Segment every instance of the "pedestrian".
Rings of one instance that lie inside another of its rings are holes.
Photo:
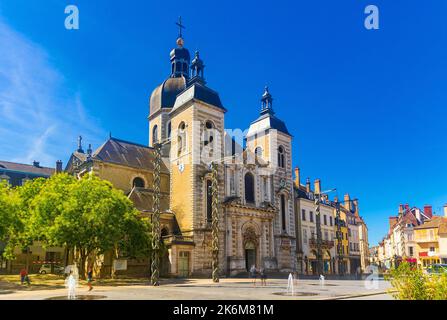
[[[26,282],[29,287],[31,283],[30,284],[30,279],[28,273],[25,277],[25,282]]]
[[[93,283],[93,271],[91,266],[88,270],[87,275],[87,284],[89,288],[88,292],[89,291],[93,290],[92,281]]]
[[[26,269],[27,268],[22,268],[19,274],[20,274],[20,278],[21,284],[22,286],[26,280],[28,273]],[[29,279],[28,280],[29,282]]]
[[[253,280],[253,284],[255,288],[256,286],[256,281],[257,271],[255,265],[251,265],[253,266],[251,267],[249,273],[250,271],[250,278],[254,279]]]
[[[266,282],[267,276],[265,269],[262,267],[260,270],[261,286],[266,286]]]

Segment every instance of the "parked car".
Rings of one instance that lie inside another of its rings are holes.
[[[52,269],[51,266],[51,264],[44,264],[40,267],[39,272],[41,274],[50,274]],[[58,274],[63,274],[65,269],[63,266],[58,265],[54,265],[53,268],[53,273]]]
[[[434,264],[429,266],[428,266],[426,270],[428,274],[442,274],[447,273],[447,264]]]

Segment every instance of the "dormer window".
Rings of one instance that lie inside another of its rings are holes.
[[[133,183],[133,187],[140,188],[145,188],[145,184],[144,180],[140,177],[136,177],[135,179],[134,177]]]

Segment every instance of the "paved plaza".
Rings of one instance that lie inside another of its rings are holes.
[[[185,280],[162,280],[160,287],[151,287],[147,281],[125,285],[105,285],[97,286],[89,293],[86,286],[79,286],[76,294],[83,297],[90,295],[94,298],[120,300],[151,300],[155,299],[168,300],[279,300],[305,300],[360,299],[389,300],[394,298],[388,293],[391,284],[380,279],[375,288],[367,288],[364,281],[356,280],[326,280],[323,287],[318,280],[295,280],[294,290],[296,295],[292,296],[287,294],[287,279],[269,279],[266,287],[261,287],[259,281],[255,288],[250,279],[221,279],[220,283],[214,284],[210,279],[189,279]],[[0,291],[0,300],[35,300],[64,298],[67,294],[67,289],[59,286],[51,289],[32,289],[20,288]]]

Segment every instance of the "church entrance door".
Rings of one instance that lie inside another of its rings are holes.
[[[246,266],[246,270],[249,271],[252,266],[255,265],[256,267],[256,249],[255,245],[251,242],[247,242],[245,246],[245,252]]]
[[[188,277],[189,275],[189,252],[184,251],[180,251],[179,253],[178,266],[178,272],[180,277]]]

